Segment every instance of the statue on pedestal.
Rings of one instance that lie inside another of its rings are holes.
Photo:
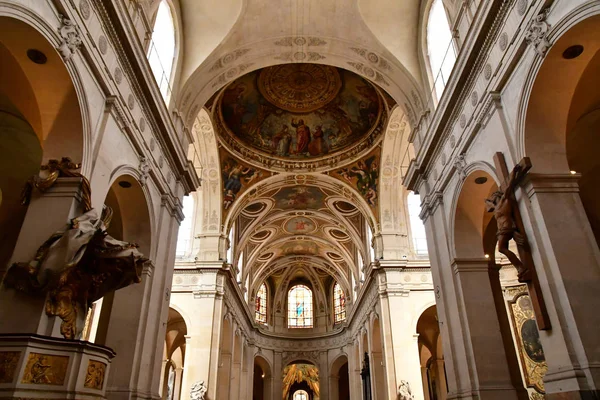
[[[204,381],[200,381],[193,384],[191,389],[190,396],[191,400],[205,400],[205,396],[207,391],[207,387],[205,386]]]
[[[414,400],[414,396],[411,391],[410,387],[409,382],[405,380],[401,380],[398,389],[398,400]]]

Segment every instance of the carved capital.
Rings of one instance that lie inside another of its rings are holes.
[[[79,31],[76,25],[70,19],[66,17],[61,15],[61,25],[58,30],[59,34],[61,38],[61,42],[57,49],[63,58],[65,62],[69,61],[77,49],[82,43],[82,39]]]
[[[525,36],[525,40],[533,46],[536,53],[542,57],[544,57],[551,45],[547,38],[547,34],[549,30],[550,26],[546,21],[547,17],[547,10],[543,10],[536,16],[532,20],[529,25],[528,30]]]

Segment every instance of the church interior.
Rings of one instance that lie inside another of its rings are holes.
[[[0,399],[215,400],[600,400],[600,160],[595,153],[600,147],[600,0],[0,0]]]

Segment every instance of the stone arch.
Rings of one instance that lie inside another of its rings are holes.
[[[39,172],[41,164],[46,164],[48,160],[68,156],[75,162],[82,163],[81,173],[88,176],[91,169],[87,152],[90,145],[87,103],[77,70],[72,61],[64,62],[56,49],[60,41],[54,27],[50,27],[19,5],[0,5],[0,32],[3,38],[0,48],[0,113],[3,127],[0,133],[0,189],[2,193],[2,206],[0,216],[0,271],[9,262],[24,220],[27,208],[21,205],[20,193],[28,179]],[[29,50],[35,50],[39,58],[35,62],[27,55]],[[27,36],[27,41],[19,40]],[[51,74],[53,79],[45,79]]]
[[[517,125],[517,148],[520,156],[528,155],[532,161],[532,173],[562,175],[577,174],[580,198],[588,221],[596,241],[596,245],[600,244],[600,208],[597,201],[600,184],[600,164],[594,150],[599,144],[596,133],[600,127],[600,97],[597,92],[589,89],[600,84],[600,44],[599,36],[600,9],[598,5],[591,6],[586,5],[578,8],[554,25],[548,34],[548,41],[554,43],[544,58],[536,57],[528,73],[519,110]],[[575,58],[566,59],[563,53],[574,44],[583,46],[583,52]],[[554,79],[558,70],[565,79]],[[582,222],[587,232],[587,223]]]
[[[373,319],[371,326],[371,374],[372,390],[374,395],[374,399],[381,400],[386,398],[387,394],[387,388],[386,384],[387,380],[385,375],[385,363],[383,337],[382,328],[380,323],[379,316]]]
[[[201,220],[196,222],[196,231],[199,233],[211,233],[218,234],[221,228],[222,210],[222,187],[217,140],[212,122],[209,114],[205,108],[202,108],[194,122],[192,130],[193,136],[195,140],[192,145],[193,149],[194,164],[201,170],[198,173],[204,182],[197,191],[197,200],[198,206],[202,211],[195,214]],[[219,192],[218,196],[214,195]]]
[[[181,347],[185,347],[186,341],[185,336],[187,335],[188,331],[187,325],[182,315],[170,305],[168,314],[166,335],[167,353],[167,357],[170,359],[175,350]],[[181,368],[183,364],[183,357],[182,362],[178,364]]]
[[[385,260],[400,259],[410,252],[408,220],[406,201],[407,191],[402,182],[411,160],[414,156],[414,149],[412,144],[407,141],[411,131],[407,117],[398,106],[392,110],[383,141],[381,160],[380,186],[379,200],[381,232],[383,243],[383,256]]]
[[[116,239],[138,244],[139,250],[145,257],[152,259],[154,251],[153,242],[150,198],[134,175],[136,171],[131,168],[116,169],[111,178],[111,182],[103,203],[112,209],[113,215],[106,232]],[[95,343],[105,345],[125,346],[119,339],[126,329],[116,326],[128,318],[127,312],[118,301],[130,301],[132,295],[135,291],[135,287],[128,287],[108,294],[102,298],[100,313],[96,332]],[[117,340],[117,344],[109,343],[112,339]],[[144,270],[141,275],[146,275]]]
[[[192,124],[198,112],[215,93],[240,76],[259,69],[287,63],[274,58],[272,54],[281,52],[281,48],[274,44],[283,38],[274,37],[255,42],[250,46],[239,47],[225,54],[221,53],[222,59],[230,54],[243,54],[223,68],[211,68],[216,65],[221,61],[213,54],[219,54],[218,48],[190,77],[183,87],[180,98],[181,110],[185,120],[188,125]],[[368,61],[349,47],[346,40],[327,38],[331,45],[319,49],[322,54],[323,58],[312,62],[345,69],[355,72],[384,90],[395,100],[409,117],[411,127],[415,124],[422,110],[421,89],[412,76],[400,62],[394,62],[394,67],[385,72],[379,70],[374,66],[365,65]],[[381,56],[375,50],[373,54],[380,60]],[[260,52],[254,52],[253,49],[264,49]],[[385,48],[380,51],[386,53]]]
[[[109,206],[113,209],[113,218],[108,229],[109,234],[118,239],[137,243],[141,252],[149,258],[153,256],[155,251],[152,246],[153,240],[153,221],[151,217],[152,209],[150,197],[146,188],[142,187],[134,175],[136,172],[130,170],[123,174],[126,170],[121,169],[116,171],[111,178],[111,183],[106,196],[105,204]]]
[[[483,242],[485,231],[493,215],[486,212],[484,201],[498,188],[496,181],[491,174],[481,169],[471,169],[464,181],[457,185],[451,209],[450,226],[452,234],[452,245],[451,250],[456,258],[477,258],[481,259],[484,257]],[[476,183],[476,179],[479,182],[486,180],[480,184]]]
[[[330,399],[334,400],[339,399],[348,399],[350,394],[349,365],[348,354],[342,353],[337,356],[331,364],[329,370],[329,391]]]
[[[232,359],[233,343],[234,339],[233,334],[233,324],[228,318],[224,318],[221,328],[219,343],[220,343],[219,350],[219,358],[217,372],[217,399],[228,399],[229,397],[230,384],[232,365],[231,366]]]
[[[275,272],[281,270],[287,270],[286,276],[288,275],[292,269],[293,265],[298,263],[297,257],[289,256],[284,259],[277,261],[274,266],[269,266],[269,264],[263,268],[256,270],[255,275],[260,278],[253,281],[249,287],[249,289],[252,293],[256,292],[261,284],[266,282],[266,278]],[[347,277],[343,275],[339,270],[337,274],[332,274],[329,268],[325,268],[323,260],[313,256],[302,256],[303,262],[307,262],[311,264],[312,267],[328,273],[340,284],[345,293],[350,290],[350,282]],[[276,301],[281,301],[281,291],[277,294],[273,294],[272,298]],[[270,313],[272,307],[268,307]],[[270,290],[267,284],[267,290]]]
[[[86,68],[81,66],[79,57],[74,56],[65,61],[56,50],[60,45],[62,40],[56,28],[62,24],[57,15],[55,24],[50,24],[20,4],[0,4],[0,17],[2,21],[2,29],[9,33],[4,35],[3,45],[11,50],[12,54],[18,54],[19,65],[24,63],[34,64],[27,58],[24,43],[19,43],[18,37],[29,37],[27,44],[28,48],[38,47],[48,58],[48,62],[44,64],[46,71],[42,73],[29,70],[23,70],[34,92],[38,107],[45,110],[46,116],[40,115],[37,126],[33,125],[34,129],[43,140],[53,142],[54,146],[45,148],[43,160],[65,156],[69,156],[76,162],[82,162],[81,173],[86,176],[90,175],[92,168],[92,157],[91,124],[87,96],[84,88],[83,79],[79,71]],[[57,116],[62,116],[61,121],[69,121],[55,126],[51,122]],[[32,112],[21,110],[28,120]],[[54,75],[52,80],[45,79],[48,74]],[[51,104],[53,110],[43,108]],[[68,110],[64,109],[65,104],[72,107]],[[65,140],[71,140],[66,148]],[[62,98],[64,105],[56,99]],[[21,108],[17,103],[17,109]]]
[[[414,323],[412,324],[413,328],[413,332],[417,332],[417,327],[419,320],[425,311],[426,311],[432,307],[436,307],[436,303],[434,299],[429,301],[428,301],[420,306],[416,313],[416,318],[414,319]]]
[[[240,212],[255,199],[259,197],[263,194],[276,188],[283,186],[283,182],[289,182],[294,181],[298,184],[303,184],[320,188],[324,188],[343,193],[339,200],[351,200],[356,207],[360,210],[369,225],[372,229],[374,235],[379,234],[380,230],[377,219],[364,198],[357,193],[355,189],[350,186],[346,183],[327,175],[310,173],[296,175],[289,173],[282,173],[267,178],[246,189],[238,198],[231,207],[226,219],[223,224],[223,234],[228,233]]]
[[[170,390],[173,399],[178,399],[181,391],[181,385],[183,376],[182,371],[184,367],[185,361],[186,337],[187,333],[187,325],[182,315],[172,307],[169,308],[165,338],[165,365],[162,377],[162,390],[163,396],[167,396]]]
[[[254,358],[253,381],[253,398],[259,399],[270,400],[273,389],[274,378],[271,365],[268,360],[261,355],[257,354]],[[260,371],[261,375],[257,376]]]
[[[283,372],[286,373],[286,369],[296,364],[303,364],[308,365],[315,369],[319,377],[319,388],[323,387],[324,378],[320,367],[319,366],[318,357],[311,357],[313,356],[306,357],[302,354],[293,354],[285,359],[287,360],[283,362]],[[307,380],[303,379],[301,382],[293,381],[287,388],[284,383],[283,391],[284,399],[289,399],[288,395],[294,394],[297,390],[304,390],[311,394],[315,394],[309,385]]]

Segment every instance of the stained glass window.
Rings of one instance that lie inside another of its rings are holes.
[[[342,289],[337,282],[334,286],[334,322],[337,323],[346,320],[346,301],[344,293]]]
[[[260,286],[255,299],[255,318],[256,322],[267,325],[267,297],[266,286],[264,283]]]
[[[312,293],[310,289],[303,285],[296,285],[289,290],[288,295],[288,328],[311,328],[313,325],[313,314]]]

